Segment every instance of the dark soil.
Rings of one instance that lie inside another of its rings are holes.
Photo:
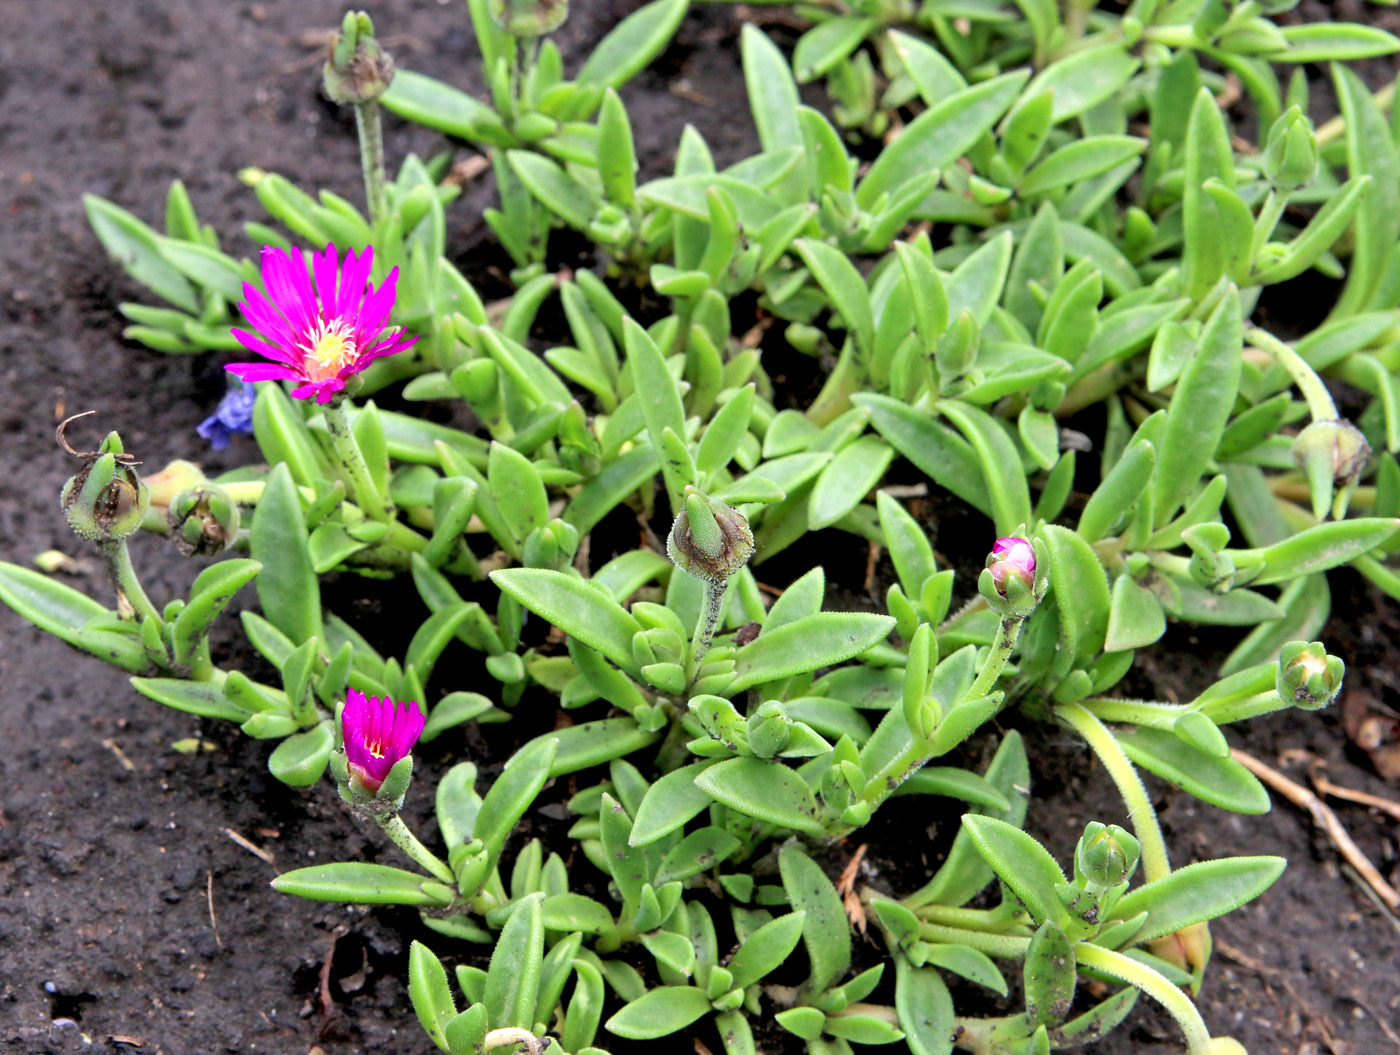
[[[414,912],[333,907],[274,894],[267,880],[294,866],[349,857],[393,859],[393,852],[349,817],[328,785],[292,792],[265,775],[268,746],[139,698],[119,673],[72,651],[0,607],[0,740],[14,747],[0,754],[0,1049],[5,1052],[276,1053],[428,1052],[404,992],[407,939],[422,932]],[[222,359],[164,357],[124,343],[116,304],[141,294],[104,256],[83,219],[80,194],[93,191],[158,222],[169,180],[183,178],[200,213],[238,254],[254,252],[238,225],[264,216],[236,172],[252,164],[359,198],[354,121],[319,98],[316,34],[336,24],[343,8],[330,0],[92,4],[71,0],[0,0],[0,129],[4,235],[0,240],[0,557],[22,563],[52,547],[78,558],[74,584],[98,597],[108,592],[97,557],[66,530],[55,497],[74,464],[51,441],[55,421],[83,409],[100,415],[79,437],[115,427],[149,469],[203,449],[193,430],[223,392]],[[1316,1051],[1369,1055],[1400,1047],[1386,1025],[1400,1020],[1400,932],[1337,867],[1334,849],[1288,804],[1261,818],[1234,818],[1153,782],[1175,863],[1230,854],[1281,853],[1292,862],[1283,879],[1258,902],[1216,924],[1217,953],[1202,1001],[1206,1021],[1260,1053]],[[625,91],[646,176],[666,172],[683,122],[695,122],[724,164],[755,147],[737,59],[737,25],[732,8],[697,4],[668,53]],[[1086,819],[1126,822],[1110,784],[1075,740],[1051,731],[1028,729],[1038,788],[1051,797],[1032,811],[1031,828],[1065,861]],[[1395,708],[1396,608],[1347,572],[1334,576],[1336,617],[1324,636],[1351,668],[1350,687]],[[479,92],[480,71],[460,4],[404,0],[370,7],[400,63]],[[1394,797],[1349,744],[1336,711],[1256,720],[1231,738],[1268,762],[1296,749],[1321,757],[1335,783]],[[921,883],[937,856],[909,850],[909,831],[946,829],[955,814],[944,800],[899,799],[868,829],[870,881],[900,893]],[[1186,698],[1205,684],[1232,635],[1178,630],[1139,661],[1138,682],[1162,696]],[[513,746],[554,719],[528,706],[518,723],[431,745],[409,802],[410,820],[425,821],[436,776],[454,759],[472,757],[489,777]],[[451,254],[486,287],[504,261],[478,217],[493,195],[486,176],[449,213]],[[376,637],[395,638],[399,595],[357,580],[333,585],[355,623]],[[1179,1051],[1172,1023],[1143,1001],[1127,1025],[1094,1050],[1104,1053]],[[134,555],[157,605],[183,593],[198,567],[174,562],[162,542],[139,538]],[[558,40],[571,67],[633,1],[580,3]],[[1395,823],[1341,802],[1339,812],[1371,859],[1395,880]],[[866,553],[844,536],[828,575],[850,592],[861,590]],[[440,149],[436,135],[389,121],[389,158]],[[566,819],[548,809],[525,826],[565,851]],[[227,618],[216,661],[254,671]],[[252,442],[240,437],[228,451],[202,459],[211,470],[258,458]],[[214,743],[213,754],[182,756],[170,744],[196,735]],[[944,519],[944,550],[972,526],[965,513]],[[438,937],[432,943],[450,961],[471,953]],[[776,1052],[782,1035],[759,1030]],[[597,880],[580,860],[579,882]]]

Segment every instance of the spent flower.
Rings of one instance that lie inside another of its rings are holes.
[[[359,253],[349,252],[342,264],[333,245],[313,256],[310,276],[299,253],[265,246],[262,253],[262,276],[269,295],[265,296],[248,283],[244,284],[245,301],[239,307],[258,332],[235,329],[231,332],[246,347],[272,361],[231,364],[226,368],[244,381],[285,380],[300,382],[291,395],[327,403],[344,388],[348,379],[365,369],[373,360],[408,349],[417,341],[401,328],[385,330],[395,300],[398,270],[394,268],[377,288],[368,284],[373,258],[372,246]]]
[[[110,432],[96,452],[81,452],[74,450],[64,437],[64,429],[74,418],[69,418],[58,426],[58,440],[65,450],[84,461],[83,467],[65,483],[59,500],[72,529],[81,537],[95,541],[123,539],[139,529],[150,501],[149,493],[133,466],[140,464],[126,452],[117,432]]]

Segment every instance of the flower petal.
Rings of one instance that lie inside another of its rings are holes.
[[[274,304],[290,322],[294,334],[300,339],[309,333],[319,316],[319,310],[304,263],[296,251],[286,252],[270,247],[264,247],[262,258],[264,283]]]
[[[249,350],[276,362],[282,363],[294,370],[298,370],[302,367],[304,358],[300,353],[269,344],[245,330],[234,328],[229,332]]]
[[[329,243],[322,254],[312,254],[312,265],[317,295],[326,317],[333,318],[340,316],[338,305],[337,284],[339,272],[335,246]]]
[[[267,380],[301,380],[300,376],[294,371],[282,365],[271,363],[236,363],[227,365],[225,369],[245,382],[253,382]]]
[[[241,312],[261,335],[287,349],[293,348],[296,344],[295,337],[288,322],[270,301],[250,283],[243,284],[244,300],[239,305]]]

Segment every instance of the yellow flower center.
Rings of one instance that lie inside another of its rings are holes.
[[[358,350],[355,345],[352,328],[345,320],[337,319],[318,321],[310,335],[308,345],[304,349],[307,355],[309,371],[318,380],[335,376],[358,357]]]

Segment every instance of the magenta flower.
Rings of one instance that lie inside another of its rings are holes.
[[[245,347],[273,361],[230,364],[227,369],[246,382],[282,379],[301,382],[291,395],[326,403],[345,386],[346,380],[377,358],[406,350],[417,341],[402,329],[384,331],[395,300],[398,269],[394,268],[377,290],[367,284],[373,258],[372,246],[357,256],[352,250],[340,265],[333,244],[319,254],[312,253],[314,286],[300,253],[263,246],[262,274],[268,297],[246,282],[241,310],[258,333],[233,328],[232,333]]]
[[[1036,560],[1034,548],[1028,540],[1016,537],[1003,537],[996,541],[987,564],[997,591],[1002,597],[1006,596],[1006,580],[1009,575],[1014,575],[1029,589],[1033,589],[1036,575]]]
[[[343,740],[347,764],[352,776],[372,794],[378,792],[392,767],[412,750],[424,727],[424,717],[416,703],[397,703],[388,697],[373,697],[349,688],[341,720]]]

